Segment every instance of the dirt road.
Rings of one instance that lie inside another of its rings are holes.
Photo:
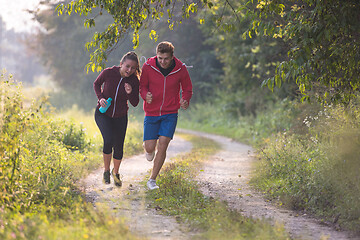
[[[283,223],[293,238],[300,239],[334,239],[338,240],[349,239],[353,240],[360,239],[335,230],[310,217],[291,211],[277,208],[265,201],[261,195],[250,188],[249,183],[252,171],[252,164],[255,160],[252,147],[235,142],[228,138],[193,131],[181,130],[180,132],[192,134],[212,139],[221,144],[222,150],[208,160],[204,165],[197,179],[200,183],[202,192],[206,195],[219,198],[228,202],[229,207],[237,210],[250,217],[257,218],[266,218]],[[120,171],[123,176],[123,186],[119,189],[112,184],[106,185],[102,183],[102,169],[95,171],[86,178],[83,185],[88,201],[92,202],[98,207],[105,205],[117,216],[124,217],[131,231],[149,239],[192,239],[192,233],[186,233],[174,218],[158,214],[156,210],[147,207],[145,201],[144,187],[141,183],[148,171],[152,167],[152,163],[145,160],[144,153],[124,160]],[[191,144],[176,136],[169,146],[167,162],[175,155],[191,151]]]

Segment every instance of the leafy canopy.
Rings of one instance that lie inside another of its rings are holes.
[[[147,28],[147,20],[160,20],[165,14],[168,18],[169,29],[173,29],[174,24],[181,23],[182,19],[187,18],[193,13],[197,11],[198,6],[195,2],[190,3],[185,0],[181,1],[182,7],[182,12],[180,16],[174,12],[175,6],[177,2],[176,0],[94,0],[79,0],[68,3],[60,3],[56,9],[59,14],[71,14],[75,12],[80,15],[85,15],[87,18],[84,23],[85,27],[93,27],[96,23],[96,19],[104,13],[111,15],[113,18],[113,23],[109,24],[104,32],[95,32],[92,40],[86,44],[86,48],[93,51],[90,56],[90,61],[87,65],[87,70],[99,71],[104,67],[104,63],[107,59],[107,55],[116,47],[118,43],[127,32],[133,30],[133,42],[135,49],[139,43],[139,30],[143,27]],[[150,38],[157,38],[157,32],[152,30],[149,35]],[[211,7],[211,2],[207,4]]]
[[[339,102],[347,102],[359,91],[360,83],[360,47],[360,27],[358,23],[360,19],[360,0],[306,0],[302,1],[288,0],[247,1],[248,14],[252,16],[252,20],[249,30],[243,34],[250,37],[259,34],[282,39],[289,44],[291,48],[288,52],[288,59],[278,64],[274,77],[269,78],[262,83],[273,89],[275,85],[280,87],[283,81],[295,81],[303,95],[303,99],[308,99],[310,91],[315,92],[316,97],[324,101]],[[257,3],[251,6],[253,2]]]

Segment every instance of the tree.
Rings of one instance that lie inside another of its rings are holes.
[[[254,36],[251,38],[243,38],[243,33],[248,30],[251,19],[246,13],[246,9],[237,11],[238,18],[234,18],[234,9],[239,9],[247,2],[243,0],[232,2],[230,6],[227,0],[218,0],[211,10],[207,9],[201,13],[201,17],[206,21],[200,27],[205,33],[207,38],[207,42],[213,46],[217,57],[223,64],[224,75],[220,78],[221,87],[217,97],[223,100],[223,109],[235,117],[252,113],[254,116],[259,109],[267,108],[269,102],[288,97],[292,97],[296,96],[295,87],[295,83],[287,83],[280,89],[276,89],[276,95],[266,88],[261,88],[263,80],[274,75],[276,65],[287,58],[286,54],[290,47],[280,38],[275,39],[267,36]]]
[[[274,76],[264,81],[272,90],[276,84],[279,88],[284,81],[295,81],[304,95],[303,99],[309,99],[309,93],[314,92],[318,100],[334,102],[347,102],[359,91],[360,83],[360,27],[358,23],[360,19],[360,2],[356,0],[306,0],[302,1],[288,0],[273,0],[258,1],[254,10],[250,0],[242,7],[247,9],[247,13],[252,16],[250,27],[245,34],[249,36],[260,35],[283,39],[291,47],[288,52],[288,59],[278,64]]]

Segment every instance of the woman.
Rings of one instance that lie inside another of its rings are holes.
[[[110,184],[110,168],[111,158],[113,157],[114,167],[111,172],[116,186],[121,186],[122,184],[119,174],[119,169],[123,155],[123,150],[124,142],[127,126],[128,118],[127,114],[128,110],[128,101],[135,107],[139,102],[139,74],[140,76],[139,60],[135,52],[127,52],[122,58],[119,66],[113,66],[102,71],[94,82],[94,89],[98,99],[98,102],[95,113],[95,120],[99,128],[103,138],[104,143],[103,150],[104,167],[105,169],[103,176],[105,184]],[[107,106],[107,100],[110,96],[112,99],[110,106],[105,113],[100,113],[99,108]]]

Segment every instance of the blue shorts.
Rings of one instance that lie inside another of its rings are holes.
[[[168,137],[172,139],[174,134],[177,123],[178,116],[177,112],[173,114],[168,114],[161,116],[145,116],[144,121],[144,132],[143,141],[157,139],[160,137],[158,136],[164,136]]]

